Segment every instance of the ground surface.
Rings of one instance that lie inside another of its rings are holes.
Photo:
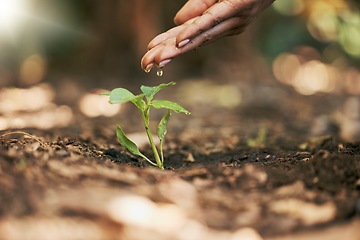
[[[142,143],[145,137],[133,123],[137,117],[129,107],[120,117],[90,119],[80,116],[70,126],[47,130],[31,129],[10,129],[0,132],[0,239],[178,239],[182,240],[217,239],[359,239],[360,233],[360,144],[347,142],[338,137],[338,129],[329,123],[316,138],[311,133],[310,128],[320,128],[313,121],[316,115],[327,114],[315,107],[318,102],[330,109],[333,103],[324,99],[311,98],[306,100],[293,98],[279,106],[277,100],[271,105],[252,101],[239,108],[229,110],[203,103],[190,107],[192,116],[173,115],[165,145],[165,172],[150,166],[142,160],[127,153],[116,141],[114,127],[117,122],[122,122],[131,137]],[[140,144],[143,151],[151,157],[150,147]],[[192,103],[195,99],[188,99],[185,104]]]

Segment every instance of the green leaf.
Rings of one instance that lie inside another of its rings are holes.
[[[127,137],[119,125],[117,125],[116,131],[117,137],[121,145],[133,154],[136,155],[137,155],[143,158],[147,161],[152,165],[157,166],[157,164],[153,162],[140,152],[136,144],[129,139]]]
[[[132,153],[136,155],[143,156],[143,155],[139,150],[136,144],[129,139],[127,137],[120,126],[118,125],[117,124],[116,132],[118,140],[122,146]]]
[[[250,147],[264,147],[266,144],[267,132],[267,128],[263,126],[259,129],[257,137],[252,139],[248,139],[247,141],[247,145]]]
[[[158,127],[157,128],[157,134],[161,142],[162,142],[165,137],[165,136],[167,132],[167,127],[168,123],[171,113],[171,112],[169,109],[166,114],[163,117],[159,123]]]
[[[143,101],[144,94],[139,94],[141,95],[134,96],[136,97],[132,99],[131,102],[142,112],[143,112],[146,106],[146,104],[144,100]]]
[[[169,109],[166,114],[163,117],[159,123],[157,130],[157,134],[159,138],[160,142],[160,156],[161,162],[163,165],[164,161],[163,146],[163,141],[167,132],[167,127],[168,123],[171,113],[171,112]]]
[[[136,96],[128,90],[123,88],[116,88],[111,91],[109,95],[110,97],[109,101],[111,104],[115,104],[128,102],[133,100],[133,99],[137,97],[138,96]]]
[[[184,108],[178,104],[177,103],[165,100],[153,100],[150,105],[157,109],[163,108],[174,111],[174,112],[179,113],[186,113],[184,114],[188,115],[191,113]]]
[[[175,85],[177,83],[173,82],[168,82],[170,83],[164,83],[157,86],[146,86],[142,85],[140,88],[142,92],[143,92],[145,96],[149,103],[152,99],[153,99],[154,95],[160,91],[162,89],[166,87]]]

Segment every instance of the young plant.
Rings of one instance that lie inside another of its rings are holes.
[[[266,145],[268,129],[264,126],[262,126],[259,130],[256,138],[251,138],[247,140],[247,145],[250,147],[265,147]]]
[[[140,88],[143,94],[135,95],[128,90],[123,88],[118,88],[114,89],[110,92],[102,93],[102,95],[109,96],[109,103],[114,104],[119,104],[129,102],[133,103],[141,113],[142,119],[149,142],[156,162],[151,161],[149,158],[142,154],[136,144],[127,137],[121,127],[117,124],[116,131],[117,137],[121,145],[133,154],[142,157],[152,165],[156,166],[163,170],[164,170],[164,163],[163,144],[165,136],[167,132],[167,127],[171,112],[190,114],[191,113],[178,104],[167,100],[154,100],[153,98],[158,92],[166,87],[175,85],[175,82],[170,82],[165,84],[161,84],[157,86],[141,86]],[[160,141],[159,146],[159,150],[155,145],[149,124],[150,108],[161,109],[167,109],[167,111],[160,121],[157,128],[157,135]]]

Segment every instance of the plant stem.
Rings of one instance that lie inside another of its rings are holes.
[[[164,162],[163,147],[163,140],[160,140],[160,147],[159,148],[161,161],[163,165]]]
[[[157,164],[153,162],[144,155],[142,154],[139,155],[151,164],[151,165],[156,166],[157,166]]]
[[[143,113],[142,115],[144,123],[145,129],[146,132],[152,149],[157,165],[160,169],[164,170],[163,162],[162,162],[160,158],[155,144],[149,127],[149,108],[147,108]]]

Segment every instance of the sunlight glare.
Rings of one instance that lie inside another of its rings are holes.
[[[14,27],[18,27],[17,26],[21,20],[23,14],[25,10],[25,1],[23,0],[0,0],[0,29],[2,29],[8,31],[12,31]]]
[[[274,75],[280,82],[291,85],[293,81],[293,79],[295,75],[301,67],[301,62],[299,56],[289,53],[283,53],[278,56],[274,61],[272,66]]]
[[[285,84],[292,86],[298,93],[305,95],[312,95],[319,92],[328,93],[336,91],[340,85],[345,87],[345,83],[353,84],[353,80],[344,81],[344,74],[341,74],[341,70],[329,64],[319,61],[317,56],[318,52],[315,49],[303,47],[295,53],[284,53],[278,56],[274,61],[272,65],[273,73],[277,80]]]
[[[231,109],[241,105],[242,101],[242,96],[241,91],[237,88],[230,84],[217,84],[210,79],[208,80],[198,80],[194,81],[190,80],[185,82],[180,86],[179,95],[181,95],[181,98],[187,99],[187,101],[194,103],[207,105],[211,104],[218,107]],[[209,96],[208,98],[204,98],[204,96]]]
[[[349,68],[344,74],[345,78],[344,79],[344,87],[347,92],[354,95],[360,95],[360,72],[358,69],[354,68]]]
[[[99,95],[99,93],[88,93],[81,98],[79,102],[79,107],[82,113],[89,117],[97,117],[102,116],[111,117],[115,115],[119,112],[121,108],[120,104],[111,105],[108,101],[104,96]],[[96,92],[105,92],[105,90],[100,90]]]
[[[45,75],[46,71],[46,60],[39,54],[33,54],[24,59],[24,60],[21,65],[20,69],[19,76],[20,81],[23,85],[28,86],[35,84],[41,81]]]
[[[172,234],[182,229],[187,219],[182,210],[177,206],[173,204],[158,204],[143,196],[126,194],[128,195],[115,197],[107,203],[107,213],[111,219],[117,222],[136,226],[142,228],[146,228],[151,230],[168,234]],[[156,218],[156,222],[152,220]]]
[[[310,95],[314,94],[318,92],[330,92],[333,88],[333,83],[331,80],[328,67],[324,64],[319,61],[315,60],[311,60],[303,64],[297,73],[293,81],[293,85],[296,90],[300,93],[304,95]]]
[[[32,88],[4,88],[0,89],[0,114],[4,114],[13,113],[19,111],[37,111],[42,109],[51,104],[55,96],[54,89],[50,85],[46,84],[41,84],[41,85],[30,87]]]
[[[10,128],[28,128],[49,129],[55,127],[64,127],[69,125],[73,119],[73,113],[71,108],[65,105],[56,105],[53,101],[55,97],[55,92],[51,85],[47,84],[40,84],[29,88],[4,88],[0,89],[0,130],[4,130]]]

